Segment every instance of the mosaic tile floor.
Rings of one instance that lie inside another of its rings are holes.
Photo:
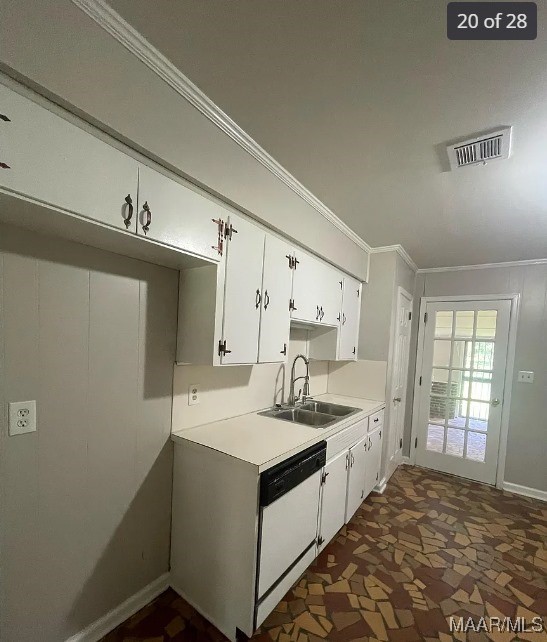
[[[540,614],[547,625],[547,504],[498,491],[485,486],[417,468],[401,467],[391,479],[383,495],[373,495],[364,502],[354,518],[339,534],[285,597],[252,639],[261,642],[374,642],[392,641],[397,642],[466,640],[470,642],[526,640],[541,642],[547,641],[547,633],[449,632],[449,616],[472,618],[477,622],[481,616],[532,618]],[[104,638],[104,642],[220,642],[226,639],[172,591],[170,589]]]

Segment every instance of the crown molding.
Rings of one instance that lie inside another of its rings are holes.
[[[372,248],[370,248],[370,253],[374,254],[375,253],[393,252],[397,252],[400,256],[414,272],[420,272],[417,266],[413,260],[401,244],[396,244],[398,245],[383,246]]]
[[[267,169],[340,231],[365,251],[370,252],[370,246],[269,154],[210,99],[168,59],[103,0],[72,0],[72,2],[119,42],[172,88]]]
[[[441,267],[428,268],[418,269],[417,272],[421,274],[427,273],[451,272],[458,271],[477,270],[493,268],[520,267],[518,266],[547,264],[547,258],[540,259],[536,259],[504,262],[468,265]]]

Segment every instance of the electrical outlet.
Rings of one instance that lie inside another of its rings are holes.
[[[15,402],[9,403],[9,435],[12,436],[36,431],[36,401],[27,401],[25,402]]]
[[[534,381],[534,372],[532,371],[519,371],[518,374],[518,382],[527,383],[533,383]]]
[[[188,405],[194,405],[199,404],[200,400],[199,399],[199,388],[198,384],[192,384],[189,386],[188,393]]]

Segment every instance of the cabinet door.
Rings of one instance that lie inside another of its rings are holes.
[[[349,454],[350,459],[349,464],[349,469],[347,499],[345,519],[346,523],[351,519],[361,504],[364,498],[366,455],[365,447],[368,436],[365,436],[356,444],[350,449]]]
[[[290,318],[289,303],[291,296],[293,271],[289,264],[289,258],[292,254],[292,247],[276,237],[266,234],[264,256],[264,261],[262,287],[262,308],[260,324],[259,362],[285,362],[287,358],[290,327]]]
[[[23,195],[41,202],[123,230],[135,231],[137,204],[138,162],[127,155],[39,105],[0,84],[0,112],[10,120],[0,122],[0,187]],[[126,227],[124,220],[129,218],[130,208],[125,199],[129,196],[134,208],[134,214]]]
[[[227,210],[208,198],[146,166],[141,165],[139,169],[139,208],[137,233],[157,241],[199,256],[215,260],[221,259],[218,249],[218,224],[216,220],[226,220],[228,216]]]
[[[383,428],[380,426],[370,432],[367,437],[365,459],[365,497],[368,496],[379,482],[379,477],[381,464],[382,442],[382,438]]]
[[[296,309],[291,312],[291,319],[304,321],[308,322],[319,323],[319,294],[321,286],[322,272],[322,263],[317,259],[301,251],[297,250],[295,256],[297,262],[294,270],[292,298]]]
[[[320,289],[318,294],[319,298],[318,302],[321,312],[320,319],[322,324],[338,326],[341,312],[342,300],[342,289],[343,283],[341,273],[329,264],[323,263],[321,265]]]
[[[321,505],[318,552],[322,550],[333,538],[343,526],[345,522],[345,513],[348,478],[349,452],[344,451],[326,463],[324,471],[325,477],[325,481],[322,488],[322,500]]]
[[[258,354],[262,278],[265,234],[260,228],[231,214],[229,219],[233,229],[231,240],[227,238],[222,341],[226,343],[226,353],[221,356],[221,364],[249,364],[257,362]]]
[[[361,301],[361,283],[353,278],[345,276],[343,280],[344,282],[339,338],[339,348],[338,359],[343,360],[356,360],[359,334],[359,328]]]

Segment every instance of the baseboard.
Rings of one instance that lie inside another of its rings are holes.
[[[543,501],[547,501],[547,491],[541,490],[503,481],[503,490],[509,492],[540,500]]]
[[[170,573],[165,573],[119,605],[81,631],[70,637],[66,642],[99,642],[103,637],[154,599],[169,587]]]
[[[401,464],[404,465],[412,465],[412,463],[409,456],[403,456],[401,460]]]

